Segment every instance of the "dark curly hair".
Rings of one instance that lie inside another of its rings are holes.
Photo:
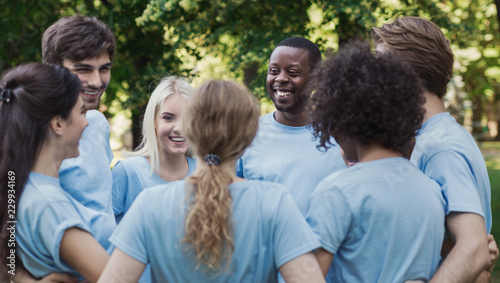
[[[310,87],[314,92],[310,101],[310,109],[315,139],[320,139],[318,147],[326,150],[332,146],[330,136],[341,142],[347,138],[354,140],[362,145],[377,143],[385,147],[405,154],[422,122],[425,111],[422,106],[425,101],[423,94],[423,87],[418,77],[409,65],[403,63],[390,55],[375,55],[371,53],[369,43],[361,41],[351,41],[334,56],[329,56],[315,71],[311,77]]]

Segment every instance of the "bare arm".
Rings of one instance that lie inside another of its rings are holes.
[[[17,267],[17,273],[13,279],[14,283],[74,283],[78,282],[78,278],[72,276],[68,274],[58,273],[52,273],[46,276],[39,280],[36,280],[25,268],[22,262],[20,261]]]
[[[460,213],[452,212],[446,218],[446,223],[447,229],[455,244],[451,249],[449,253],[433,277],[430,282],[473,282],[479,277],[480,273],[490,265],[490,258],[488,252],[488,242],[484,220],[480,215],[472,213]]]
[[[282,275],[285,282],[293,282],[291,283],[300,282],[325,282],[324,278],[321,273],[320,267],[316,258],[312,252],[311,252],[293,259],[282,265],[279,270]]]
[[[103,272],[98,282],[107,282],[105,283],[120,282],[126,283],[129,282],[137,282],[140,277],[145,269],[146,265],[136,260],[125,253],[118,248],[115,248],[108,262],[105,267]]]
[[[57,273],[52,273],[46,276],[39,280],[34,279],[25,269],[19,269],[14,279],[14,283],[74,283],[78,282],[78,278],[76,278],[72,276],[67,274]]]
[[[323,275],[325,278],[331,265],[332,260],[334,255],[331,253],[322,248],[319,248],[315,253],[317,259],[321,269]]]
[[[90,233],[75,227],[66,230],[62,238],[60,246],[60,255],[62,259],[90,282],[96,282],[101,274],[109,258],[109,256],[105,250]]]
[[[487,269],[483,271],[475,282],[478,283],[487,283],[491,282],[491,273],[498,259],[499,255],[499,251],[493,235],[489,234],[488,235],[488,245],[490,257],[490,264]]]

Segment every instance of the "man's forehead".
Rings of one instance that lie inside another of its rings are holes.
[[[280,57],[286,57],[290,59],[294,59],[293,61],[299,62],[304,60],[308,61],[309,51],[306,49],[288,46],[279,46],[273,50],[273,52],[270,57],[269,62],[274,61],[278,59]],[[308,62],[304,62],[302,63],[306,63]]]

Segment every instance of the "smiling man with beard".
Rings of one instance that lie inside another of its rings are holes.
[[[115,51],[115,42],[113,34],[106,24],[94,17],[71,16],[62,18],[51,25],[44,33],[42,39],[42,55],[44,63],[63,65],[79,78],[82,85],[80,93],[87,111],[86,115],[89,125],[83,133],[79,146],[80,156],[76,158],[67,159],[63,161],[59,174],[61,186],[82,204],[89,208],[113,215],[111,200],[112,177],[110,166],[113,156],[109,141],[110,132],[107,120],[102,113],[98,111],[100,100],[110,81],[112,63]]]
[[[302,37],[291,37],[280,42],[273,51],[270,57],[266,83],[266,89],[277,110],[264,116],[260,117],[258,133],[252,144],[238,161],[237,166],[237,176],[247,179],[265,180],[282,184],[289,190],[303,215],[307,210],[310,193],[321,180],[332,173],[346,166],[337,147],[326,152],[318,151],[310,126],[310,117],[307,107],[310,94],[306,89],[313,69],[321,59],[320,49],[312,42]]]

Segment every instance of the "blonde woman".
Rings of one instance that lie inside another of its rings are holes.
[[[190,99],[183,113],[181,129],[198,159],[195,173],[185,180],[148,189],[139,196],[110,239],[116,247],[99,282],[135,282],[147,263],[151,263],[152,277],[155,282],[276,282],[278,270],[285,279],[296,282],[324,282],[317,262],[311,251],[319,247],[319,242],[301,215],[290,194],[279,184],[255,180],[245,180],[235,176],[235,162],[251,143],[257,131],[259,111],[257,102],[246,88],[230,81],[209,81],[201,86]]]
[[[140,149],[132,154],[135,155],[117,163],[113,169],[113,195],[112,199],[114,213],[118,222],[127,211],[137,196],[143,189],[160,184],[166,184],[173,181],[181,180],[193,172],[196,164],[195,159],[187,155],[188,145],[179,130],[179,118],[190,94],[194,91],[193,87],[183,79],[170,76],[164,78],[154,90],[147,105],[142,126],[143,138]]]

